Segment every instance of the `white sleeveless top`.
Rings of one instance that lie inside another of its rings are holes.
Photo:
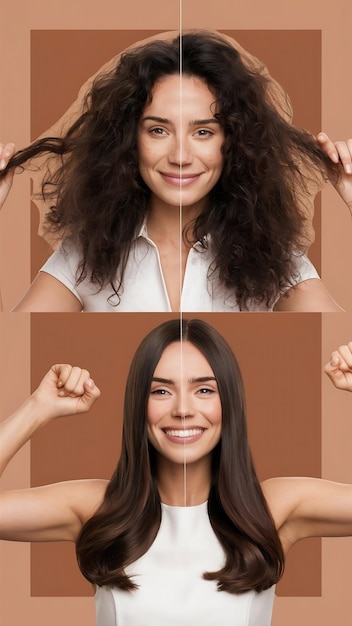
[[[218,570],[224,564],[224,552],[211,527],[207,511],[207,503],[192,507],[174,507],[162,504],[162,517],[160,529],[154,542],[145,555],[126,568],[126,572],[139,587],[137,591],[127,592],[116,588],[104,587],[97,588],[95,599],[96,603],[97,626],[220,626],[270,626],[274,596],[274,587],[260,593],[253,591],[237,595],[217,591],[216,581],[207,581],[202,578],[203,572]]]

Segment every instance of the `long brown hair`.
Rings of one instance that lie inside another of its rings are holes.
[[[276,583],[283,573],[284,558],[280,540],[257,479],[248,444],[244,389],[238,364],[227,342],[214,328],[200,320],[176,320],[162,323],[145,337],[133,358],[126,386],[121,457],[107,489],[104,500],[98,511],[83,527],[77,542],[77,559],[83,575],[94,584],[115,586],[130,591],[138,586],[125,574],[124,569],[144,554],[155,540],[161,521],[161,508],[156,479],[156,454],[147,437],[147,407],[152,377],[163,352],[169,344],[182,339],[190,342],[201,351],[211,366],[217,381],[222,408],[222,436],[212,454],[212,481],[208,502],[208,511],[211,525],[224,550],[226,563],[219,571],[203,573],[206,580],[218,580],[218,589],[234,593],[240,593],[253,589],[260,591]]]

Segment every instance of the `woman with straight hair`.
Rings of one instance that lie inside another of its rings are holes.
[[[350,174],[351,155],[346,142],[335,146],[323,133],[318,143],[312,135],[289,124],[289,103],[276,83],[264,72],[248,63],[226,39],[214,32],[192,31],[170,40],[155,40],[122,54],[117,66],[97,77],[85,99],[82,112],[61,137],[44,137],[16,153],[12,144],[0,147],[0,205],[10,189],[14,170],[37,156],[52,155],[41,192],[50,205],[46,225],[51,235],[63,241],[36,278],[15,311],[269,311],[273,310],[340,311],[306,256],[308,219],[304,200],[313,184],[318,188],[323,178],[330,177],[347,203],[352,199]]]
[[[95,480],[71,481],[1,494],[1,538],[16,541],[72,541],[76,543],[78,563],[83,574],[96,588],[97,626],[179,626],[183,625],[270,626],[275,584],[282,577],[286,553],[300,539],[313,536],[352,536],[352,486],[313,478],[275,478],[259,483],[253,464],[247,438],[245,399],[240,369],[230,348],[219,332],[201,320],[172,320],[159,325],[144,338],[133,359],[126,386],[121,457],[110,482]],[[68,365],[54,365],[31,396],[18,411],[1,425],[1,470],[38,428],[58,417],[87,411],[100,393],[87,371]],[[334,352],[325,370],[337,388],[352,392],[352,346],[351,342]]]

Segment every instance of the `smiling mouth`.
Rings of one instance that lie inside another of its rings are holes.
[[[201,173],[191,174],[186,174],[180,175],[175,173],[175,174],[164,172],[159,172],[165,181],[177,186],[185,186],[189,185],[200,177]]]
[[[205,429],[199,428],[195,428],[191,429],[184,429],[180,430],[172,429],[164,429],[165,434],[166,434],[171,437],[177,437],[181,438],[194,437],[203,433]]]

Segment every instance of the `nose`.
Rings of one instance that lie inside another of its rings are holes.
[[[172,417],[177,418],[183,419],[188,418],[194,416],[195,412],[191,399],[187,394],[178,394],[175,398],[174,404],[171,413]]]
[[[169,153],[168,157],[171,164],[177,165],[181,167],[192,163],[193,157],[191,147],[189,140],[185,137],[181,135],[177,136],[175,135],[171,144]]]

